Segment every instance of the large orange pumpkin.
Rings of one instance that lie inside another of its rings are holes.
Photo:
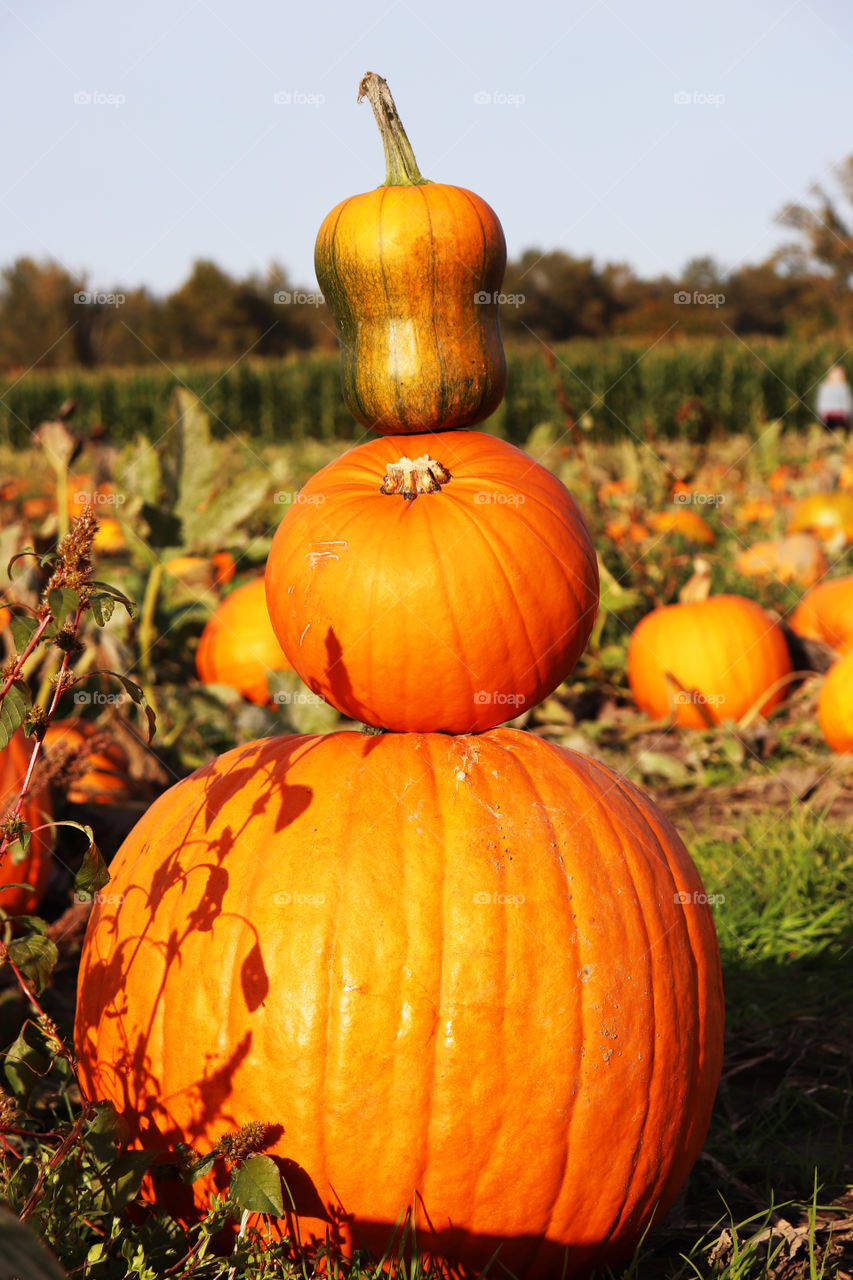
[[[818,721],[823,737],[832,750],[842,753],[853,752],[853,647],[848,647],[841,658],[831,667],[824,680],[819,696],[817,710]]]
[[[707,599],[661,607],[641,619],[630,639],[627,657],[627,674],[635,704],[656,719],[673,713],[677,724],[693,727],[741,718],[774,684],[791,671],[791,661],[782,630],[756,602],[734,595],[719,595]],[[782,700],[786,691],[784,685],[769,693],[758,709],[765,715]]]
[[[644,795],[597,761],[506,728],[479,736],[338,734],[267,739],[238,748],[209,763],[156,800],[113,860],[110,893],[93,910],[82,954],[75,1036],[84,1091],[117,1105],[138,1145],[162,1149],[180,1140],[205,1153],[223,1132],[255,1120],[275,1126],[269,1135],[302,1219],[299,1231],[382,1250],[397,1218],[416,1197],[419,1246],[479,1270],[500,1245],[499,1261],[515,1272],[559,1277],[566,1249],[569,1276],[583,1275],[629,1256],[652,1216],[665,1214],[703,1143],[720,1069],[723,1007],[716,937],[702,883],[677,833]],[[211,1179],[194,1186],[199,1205],[211,1192]]]
[[[801,636],[818,640],[837,650],[848,640],[853,641],[853,574],[841,577],[820,583],[807,592],[795,609],[790,620],[791,629]]]
[[[8,850],[0,860],[0,909],[10,915],[27,914],[36,910],[46,888],[50,872],[52,843],[49,829],[34,830],[50,822],[52,814],[49,795],[46,788],[38,786],[28,791],[20,815],[33,831],[27,855],[22,862],[15,863]],[[25,738],[22,730],[18,730],[0,752],[0,825],[8,818],[20,794],[32,752],[33,742]],[[30,887],[6,888],[10,885]]]
[[[268,676],[271,671],[291,668],[274,634],[267,609],[263,576],[239,586],[221,602],[209,619],[202,633],[196,653],[196,666],[199,677],[203,682],[227,685],[238,690],[255,704],[264,705],[271,701],[268,685]]]
[[[416,437],[377,439],[355,448],[325,467],[306,483],[278,529],[266,564],[267,597],[273,628],[294,669],[313,691],[353,719],[396,730],[464,732],[485,730],[510,719],[544,698],[569,674],[589,638],[598,602],[598,565],[586,525],[571,495],[552,474],[513,446],[483,433],[468,431]],[[418,464],[400,457],[403,447]]]
[[[476,424],[490,415],[503,397],[506,369],[499,328],[498,301],[506,260],[505,239],[498,218],[486,202],[468,189],[423,180],[384,80],[368,74],[361,88],[372,104],[383,137],[387,169],[385,184],[370,192],[346,198],[327,215],[319,231],[314,255],[318,281],[337,323],[340,338],[342,393],[348,409],[360,423],[379,432],[423,432]]]

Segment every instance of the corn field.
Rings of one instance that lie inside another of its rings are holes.
[[[539,424],[576,420],[589,437],[613,442],[626,434],[638,439],[681,438],[700,441],[712,433],[759,432],[762,422],[781,419],[785,429],[801,429],[813,420],[816,385],[839,355],[838,342],[745,341],[732,340],[652,345],[625,341],[575,342],[550,349],[540,346],[517,347],[507,351],[508,375],[506,397],[485,428],[511,441],[522,444]],[[31,430],[69,399],[78,401],[78,422],[102,422],[116,441],[160,435],[175,384],[183,384],[199,396],[211,414],[217,433],[241,432],[261,442],[356,438],[362,434],[344,407],[339,388],[337,357],[331,353],[239,363],[227,369],[210,365],[97,370],[58,370],[49,374],[8,375],[0,385],[0,442],[26,448]]]

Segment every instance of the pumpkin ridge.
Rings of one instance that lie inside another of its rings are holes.
[[[443,337],[439,330],[436,314],[436,303],[438,296],[436,273],[435,235],[429,199],[426,191],[421,186],[420,191],[428,230],[431,291],[433,302],[430,311],[430,322],[439,369],[438,386],[439,393],[438,412],[440,421],[445,421],[449,415],[448,396],[448,374]]]

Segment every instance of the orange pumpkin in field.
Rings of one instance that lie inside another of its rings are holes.
[[[374,440],[350,450],[310,478],[280,524],[268,557],[266,574],[268,609],[280,643],[297,673],[312,690],[352,719],[400,731],[479,732],[509,720],[543,699],[570,673],[588,640],[598,603],[598,565],[587,527],[571,495],[554,475],[509,443],[474,431]]]
[[[215,553],[209,557],[195,556],[191,555],[172,558],[164,564],[164,571],[170,576],[177,579],[187,586],[206,589],[226,583],[234,577],[236,570],[235,563],[230,553],[224,551]]]
[[[39,831],[35,829],[51,821],[52,812],[48,790],[42,786],[30,790],[22,807],[21,816],[33,832],[24,860],[16,864],[8,850],[0,861],[0,910],[10,915],[28,914],[36,910],[46,888],[50,873],[52,841],[49,828]],[[22,730],[18,730],[0,752],[0,825],[8,818],[17,800],[24,782],[34,742],[25,738]],[[41,767],[36,761],[36,778]],[[6,888],[10,885],[30,887]]]
[[[729,719],[738,720],[760,700],[762,694],[791,671],[791,661],[782,630],[754,601],[734,595],[721,595],[695,601],[664,606],[643,617],[633,632],[627,652],[627,674],[635,704],[655,719],[673,714],[677,724],[700,728]],[[784,685],[768,693],[758,710],[765,715],[783,699],[786,691]]]
[[[853,640],[853,574],[819,583],[811,589],[798,604],[790,619],[791,629],[799,635],[820,641],[836,649]]]
[[[519,731],[502,729],[475,736],[343,733],[274,737],[239,747],[204,766],[157,799],[112,862],[110,893],[93,908],[81,959],[74,1041],[86,1095],[113,1101],[138,1146],[163,1150],[179,1139],[204,1154],[225,1131],[258,1119],[275,1125],[268,1150],[281,1159],[300,1221],[279,1224],[309,1240],[339,1230],[342,1244],[383,1250],[397,1218],[416,1200],[418,1245],[478,1274],[493,1255],[515,1275],[583,1277],[629,1257],[652,1217],[665,1214],[703,1144],[721,1065],[723,1004],[717,942],[701,880],[676,832],[646,796],[603,765]],[[177,1179],[156,1181],[151,1192],[173,1209],[169,1186],[202,1209],[224,1174],[217,1170],[188,1189]]]
[[[119,804],[134,797],[134,787],[128,776],[130,765],[127,755],[117,742],[111,741],[92,750],[87,744],[100,731],[94,723],[80,720],[61,720],[50,723],[44,734],[44,746],[49,758],[61,748],[73,753],[85,766],[85,772],[68,784],[66,794],[69,801],[75,804]]]
[[[809,534],[791,534],[782,539],[761,541],[745,549],[739,554],[735,564],[736,571],[747,577],[774,577],[782,582],[796,582],[804,586],[811,586],[820,579],[826,570],[826,559],[820,542]]]
[[[823,682],[819,696],[817,710],[818,721],[823,737],[832,750],[841,753],[853,752],[853,644],[847,646],[839,659],[829,670]]]
[[[789,532],[811,532],[825,540],[838,539],[848,542],[853,541],[853,494],[841,490],[810,495],[798,502],[793,511],[789,525]]]
[[[202,682],[226,685],[236,689],[257,705],[271,703],[267,680],[270,671],[290,669],[291,665],[281,648],[272,627],[266,603],[263,576],[238,587],[221,602],[209,619],[202,633],[196,654],[196,670]]]
[[[716,536],[707,521],[697,512],[683,505],[678,505],[671,511],[655,513],[648,516],[648,524],[655,532],[662,533],[675,532],[691,541],[704,545],[712,545],[716,540]]]

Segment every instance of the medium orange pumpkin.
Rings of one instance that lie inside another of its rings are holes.
[[[793,511],[789,525],[789,532],[811,532],[825,540],[838,539],[844,542],[853,542],[853,494],[842,490],[811,494],[797,503]]]
[[[386,183],[375,190],[343,200],[326,217],[318,233],[315,251],[316,277],[339,327],[343,396],[349,410],[360,423],[379,432],[425,432],[475,424],[487,418],[501,402],[507,372],[499,330],[498,301],[506,260],[506,244],[499,220],[487,203],[468,189],[423,180],[384,80],[369,73],[362,83],[382,132],[387,168]]]
[[[723,1008],[717,942],[702,883],[678,835],[647,798],[606,766],[518,731],[503,729],[477,736],[341,733],[254,741],[214,760],[158,798],[112,861],[110,895],[93,909],[82,953],[75,1040],[84,1091],[115,1103],[138,1145],[162,1150],[180,1140],[206,1153],[223,1132],[255,1120],[276,1126],[269,1137],[301,1216],[301,1238],[326,1234],[382,1251],[397,1217],[417,1198],[418,1246],[479,1271],[500,1245],[499,1261],[517,1274],[560,1276],[565,1249],[570,1277],[628,1257],[652,1216],[663,1216],[702,1146],[720,1070]],[[213,1189],[210,1177],[193,1188],[201,1206]]]
[[[804,637],[818,640],[834,648],[839,648],[848,640],[853,641],[853,574],[820,583],[807,592],[795,609],[790,619],[791,630]]]
[[[829,670],[822,684],[818,700],[817,711],[818,722],[824,739],[833,751],[841,753],[853,752],[853,645],[845,648],[843,655]]]
[[[86,771],[67,785],[66,797],[73,804],[119,804],[134,797],[135,789],[129,777],[130,764],[126,753],[117,742],[111,741],[92,750],[88,746],[89,741],[100,731],[94,723],[81,720],[59,720],[51,723],[44,732],[44,746],[49,758],[61,749],[79,758]]]
[[[782,630],[756,602],[736,595],[721,595],[695,601],[664,606],[641,618],[630,639],[627,656],[627,673],[635,705],[657,719],[673,713],[677,724],[698,728],[730,719],[739,720],[775,683],[791,671],[791,661]],[[765,715],[784,698],[785,686],[770,691],[758,710]]]
[[[808,534],[800,533],[777,539],[760,541],[745,549],[739,554],[735,563],[736,571],[746,577],[774,577],[782,582],[796,582],[804,586],[810,586],[819,580],[826,571],[826,560],[820,541]]]
[[[52,813],[49,794],[46,788],[40,786],[29,791],[22,807],[20,816],[33,832],[25,859],[16,864],[8,850],[0,860],[0,909],[10,915],[28,914],[36,910],[46,888],[50,873],[52,841],[49,829],[34,830],[51,821]],[[32,740],[28,740],[19,729],[0,752],[0,826],[8,818],[17,801],[28,768],[33,746]],[[29,887],[7,888],[10,884]],[[41,766],[36,762],[36,777]]]
[[[185,586],[206,589],[226,583],[234,577],[236,568],[232,555],[228,551],[215,552],[209,557],[190,555],[172,558],[164,564],[164,570],[168,575],[181,581]]]
[[[223,684],[238,690],[246,697],[260,706],[272,701],[268,686],[268,676],[271,671],[290,669],[290,665],[273,631],[266,603],[263,576],[237,587],[220,603],[209,619],[202,633],[196,653],[196,667],[200,680],[205,683]]]
[[[571,495],[556,477],[513,446],[483,433],[467,431],[417,437],[376,439],[351,450],[311,477],[282,521],[268,557],[266,575],[269,615],[284,652],[304,683],[347,716],[379,727],[407,731],[473,732],[492,728],[542,700],[569,674],[588,640],[598,603],[598,565],[586,525]],[[416,462],[400,458],[403,447]]]

